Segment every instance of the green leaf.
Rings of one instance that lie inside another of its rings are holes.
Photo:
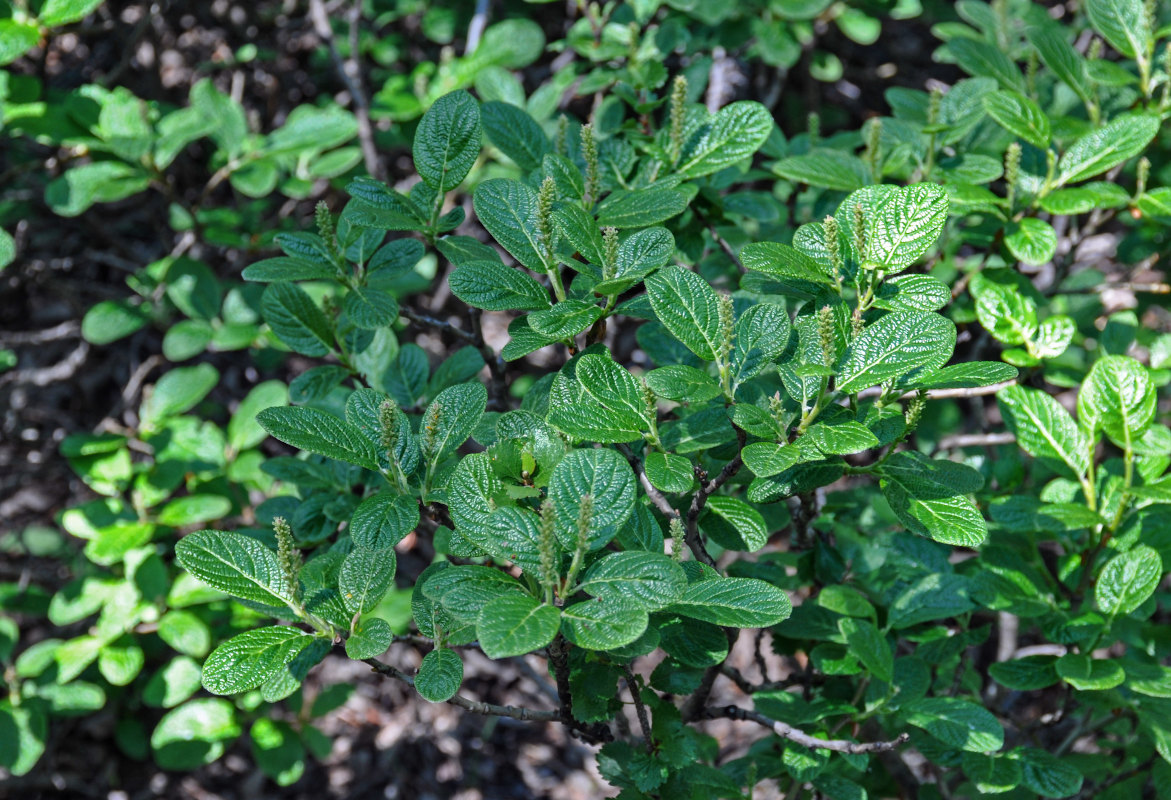
[[[778,624],[789,617],[792,611],[791,603],[784,592],[771,584],[755,578],[721,577],[705,580],[689,585],[680,600],[670,606],[668,610],[689,617],[728,627],[766,627]]]
[[[902,274],[885,279],[875,295],[875,307],[891,310],[905,310],[927,312],[939,310],[951,302],[951,290],[949,286],[938,279],[928,275],[910,274]]]
[[[948,42],[947,48],[962,68],[971,75],[978,77],[988,77],[997,80],[1004,88],[1025,91],[1024,81],[1020,70],[1009,56],[996,46],[984,41],[963,37],[955,37]]]
[[[756,242],[745,245],[739,255],[745,267],[783,280],[799,280],[829,286],[834,285],[834,278],[816,260],[788,245],[771,242]]]
[[[460,184],[479,156],[481,148],[481,132],[480,111],[475,100],[467,92],[457,91],[445,95],[436,100],[423,116],[416,130],[413,145],[413,159],[418,174],[427,184],[441,192],[447,192]]]
[[[170,501],[159,510],[157,520],[159,524],[178,527],[208,522],[223,518],[231,512],[232,504],[228,498],[218,495],[191,495]]]
[[[586,300],[570,299],[528,315],[528,322],[533,331],[551,342],[570,338],[585,330],[603,316],[603,311],[600,307]]]
[[[845,420],[833,423],[818,423],[809,428],[806,434],[821,453],[827,455],[848,455],[862,452],[879,446],[879,441],[872,431],[861,423],[854,420]]]
[[[639,228],[657,224],[681,214],[687,207],[691,198],[690,194],[679,189],[659,187],[613,192],[599,204],[597,211],[597,225],[602,226],[612,226],[620,229]]]
[[[157,428],[168,418],[184,413],[192,408],[198,403],[215,387],[219,380],[219,372],[210,364],[204,363],[196,366],[176,368],[165,374],[154,386],[140,408],[139,416],[143,425],[149,429]]]
[[[393,641],[393,633],[389,623],[378,617],[371,617],[358,621],[351,634],[346,640],[346,653],[351,659],[360,660],[381,656],[389,648]]]
[[[270,435],[283,442],[297,448],[377,471],[379,467],[377,454],[374,444],[357,426],[324,412],[304,407],[277,407],[264,410],[257,415],[257,421]]]
[[[482,109],[484,129],[490,142],[527,173],[540,167],[546,154],[551,150],[549,139],[534,119],[522,109],[510,103],[493,101],[482,104]]]
[[[1057,674],[1074,688],[1083,691],[1102,691],[1114,688],[1122,684],[1126,678],[1124,668],[1114,660],[1096,659],[1087,654],[1077,653],[1069,653],[1058,659],[1055,665]]]
[[[1083,776],[1070,760],[1059,758],[1045,751],[1034,748],[1020,748],[1011,753],[1022,766],[1022,782],[1024,786],[1045,798],[1062,798],[1076,795],[1082,788]]]
[[[368,549],[364,547],[356,547],[344,558],[338,576],[338,589],[347,610],[352,614],[364,614],[373,610],[381,601],[386,592],[392,584],[396,568],[395,552],[392,547],[378,550]]]
[[[908,723],[924,730],[947,745],[968,752],[987,752],[999,750],[1003,746],[1004,736],[1001,725],[994,715],[985,709],[970,702],[950,697],[931,697],[916,700],[903,707]]]
[[[954,323],[938,314],[904,311],[896,311],[888,314],[866,328],[847,348],[837,369],[838,375],[837,389],[848,394],[903,376],[917,368],[936,369],[943,366],[951,356],[955,345],[956,331]]]
[[[653,309],[657,317],[673,336],[703,360],[714,361],[720,349],[722,339],[719,314],[719,301],[715,292],[708,283],[695,273],[683,268],[672,268],[659,271],[646,281],[647,292]]]
[[[454,385],[439,393],[424,414],[425,424],[436,424],[432,436],[432,445],[427,457],[436,463],[459,448],[473,434],[486,410],[487,394],[485,387],[477,382]]]
[[[683,144],[677,171],[689,179],[713,173],[732,165],[749,157],[763,146],[774,126],[773,119],[767,108],[759,103],[750,101],[738,101],[725,106],[696,129]]]
[[[46,0],[38,14],[38,20],[44,27],[57,27],[81,20],[101,4],[101,0]]]
[[[694,367],[682,365],[671,365],[652,370],[644,376],[648,387],[659,397],[686,403],[701,403],[719,396],[722,391],[714,379],[706,373]]]
[[[1090,464],[1090,443],[1085,434],[1059,402],[1043,391],[1010,385],[997,394],[1002,415],[1008,428],[1016,437],[1019,446],[1034,457],[1063,464],[1079,477],[1087,475]]]
[[[1003,241],[1011,254],[1019,261],[1026,264],[1037,266],[1043,265],[1051,261],[1056,252],[1058,242],[1057,233],[1049,223],[1032,217],[1027,217],[1011,226]]]
[[[502,179],[490,179],[479,184],[474,193],[473,204],[476,216],[496,241],[525,267],[541,273],[547,271],[543,258],[544,246],[540,239],[537,217],[537,193],[526,185],[518,181]]]
[[[1143,0],[1087,0],[1085,8],[1091,25],[1106,39],[1113,48],[1123,55],[1130,58],[1146,58],[1152,36]]]
[[[633,601],[623,597],[614,596],[598,600],[590,600],[570,605],[561,611],[562,633],[572,643],[587,650],[608,650],[624,646],[638,639],[647,628],[648,622],[647,612]]]
[[[1058,682],[1059,678],[1055,669],[1056,657],[1048,655],[1035,655],[1012,660],[990,664],[989,673],[993,679],[1007,688],[1019,691],[1032,691],[1046,688]]]
[[[1155,591],[1163,575],[1163,564],[1158,551],[1141,543],[1127,552],[1117,555],[1107,562],[1097,577],[1095,588],[1095,600],[1100,610],[1111,617],[1127,615],[1139,608]]]
[[[708,499],[705,509],[729,525],[732,530],[732,534],[718,539],[720,544],[726,548],[754,552],[764,547],[769,540],[768,528],[762,515],[750,505],[739,498],[723,495],[712,495]],[[701,525],[710,527],[709,523],[701,521]]]
[[[268,436],[256,420],[257,413],[267,408],[286,405],[288,401],[288,389],[281,381],[271,380],[259,384],[252,388],[238,406],[227,426],[228,443],[237,453],[257,446]]]
[[[1124,449],[1131,448],[1155,419],[1156,407],[1156,391],[1148,371],[1140,362],[1128,356],[1106,355],[1095,362],[1079,391],[1077,406],[1079,420],[1083,428],[1093,433],[1102,429],[1111,440]]]
[[[1048,148],[1051,135],[1050,123],[1048,117],[1033,100],[1016,91],[999,91],[983,96],[983,104],[985,109],[994,120],[1009,132],[1041,149]]]
[[[631,551],[609,554],[598,560],[586,573],[578,589],[605,600],[615,596],[621,596],[649,612],[659,611],[677,601],[682,595],[687,586],[687,577],[680,565],[661,553]]]
[[[299,780],[305,769],[305,747],[297,733],[289,723],[262,717],[254,722],[250,731],[252,756],[263,773],[280,786],[289,786]]]
[[[1057,184],[1061,185],[1086,179],[1105,172],[1142,152],[1158,133],[1161,121],[1156,116],[1140,113],[1132,113],[1118,117],[1102,127],[1083,136],[1073,143],[1059,160],[1057,168]]]
[[[122,301],[104,300],[91,307],[85,314],[82,321],[81,330],[82,337],[91,344],[105,345],[126,337],[140,329],[149,321],[149,317],[141,308]]]
[[[210,650],[211,634],[208,625],[194,613],[182,610],[170,610],[159,619],[157,634],[164,642],[175,650],[188,656],[203,657]]]
[[[927,374],[912,382],[912,386],[930,389],[963,388],[972,388],[993,385],[1015,379],[1020,372],[1014,367],[1000,362],[966,362],[947,366]]]
[[[441,605],[446,610],[458,617],[474,623],[485,605],[500,596],[525,591],[515,578],[491,567],[470,565],[450,568],[434,574],[423,585],[422,590],[425,596]]]
[[[156,763],[163,769],[178,770],[191,770],[219,759],[228,745],[240,735],[241,729],[237,720],[235,706],[229,701],[218,698],[202,698],[190,701],[168,712],[159,722],[152,733],[150,742]]]
[[[911,531],[943,543],[957,546],[976,547],[987,537],[987,526],[980,512],[967,496],[982,487],[982,478],[970,468],[952,462],[929,459],[916,452],[900,452],[888,459],[880,470],[880,488],[896,516]]]
[[[330,352],[333,339],[332,327],[322,311],[307,293],[297,285],[283,282],[270,284],[265,290],[261,302],[261,313],[273,332],[283,343],[296,352],[309,357],[322,357]]]
[[[758,477],[767,478],[781,473],[796,465],[803,458],[799,447],[771,442],[758,442],[746,446],[742,451],[742,458],[745,465]]]
[[[1063,81],[1084,101],[1089,101],[1092,96],[1084,57],[1068,43],[1063,28],[1055,26],[1046,26],[1042,28],[1033,28],[1028,31],[1028,39],[1036,48],[1042,61],[1059,79]]]
[[[449,275],[448,281],[453,294],[471,306],[491,311],[512,310],[540,310],[549,308],[550,303],[546,290],[532,277],[518,270],[493,261],[479,260],[465,263]]]
[[[15,706],[10,699],[0,700],[0,765],[14,776],[22,776],[32,770],[44,752],[48,733],[46,716],[41,706],[33,703],[23,703]],[[1,28],[0,35],[4,35]]]
[[[788,157],[778,162],[772,167],[772,171],[781,177],[791,181],[834,190],[849,192],[866,186],[870,179],[868,167],[861,159],[849,154],[834,150],[817,150],[806,154]]]
[[[375,330],[392,325],[398,318],[399,308],[394,296],[383,290],[367,287],[355,287],[346,293],[342,306],[346,316],[356,327],[366,330]]]
[[[1139,196],[1135,204],[1144,217],[1165,220],[1171,219],[1171,187],[1159,187],[1151,189]],[[4,259],[0,257],[0,263]]]
[[[946,223],[949,208],[948,197],[943,188],[934,184],[919,183],[883,193],[866,221],[867,234],[865,262],[891,273],[904,270],[924,255],[936,242]]]
[[[243,270],[241,276],[245,281],[264,282],[284,282],[304,280],[332,279],[337,277],[337,269],[330,265],[325,265],[298,258],[281,256],[265,259],[251,264]]]
[[[1020,764],[1014,759],[1001,755],[987,755],[979,753],[965,752],[962,761],[964,773],[980,792],[987,794],[998,794],[1010,791],[1020,784],[1023,774]]]
[[[846,617],[838,619],[838,627],[851,654],[855,656],[872,675],[880,680],[889,683],[894,680],[894,655],[885,637],[870,621]]]
[[[444,702],[456,694],[463,679],[463,664],[458,654],[449,649],[435,649],[425,655],[415,678],[415,688],[422,697],[429,702],[435,703]]]
[[[642,439],[645,430],[650,429],[642,417],[622,408],[607,408],[601,405],[587,393],[581,383],[562,374],[557,374],[550,389],[547,420],[551,425],[573,438],[606,443],[630,442]]]
[[[366,498],[354,510],[349,528],[351,539],[360,547],[372,550],[381,550],[394,547],[419,524],[418,504],[413,498],[384,491]]]
[[[573,551],[577,538],[576,527],[583,495],[591,494],[593,511],[588,528],[589,550],[597,550],[604,546],[616,536],[619,528],[629,519],[634,510],[635,492],[635,477],[627,461],[617,451],[610,449],[574,450],[561,460],[554,469],[550,478],[548,496],[555,504],[558,537],[565,550]]]
[[[175,544],[176,562],[207,586],[243,599],[270,606],[285,606],[288,602],[285,580],[275,553],[255,539],[238,533],[224,531],[205,530],[192,533]]]
[[[151,177],[143,168],[118,161],[96,161],[70,168],[61,176],[47,183],[44,194],[45,202],[56,215],[67,217],[77,217],[96,203],[114,202],[138,193],[150,185]]]
[[[631,416],[643,423],[649,431],[650,423],[646,421],[648,414],[647,404],[642,387],[629,371],[615,363],[609,355],[585,354],[578,360],[575,369],[575,375],[585,391],[596,402],[610,410]]]
[[[670,453],[652,452],[646,456],[644,465],[647,477],[653,486],[663,492],[679,493],[689,491],[694,484],[693,467],[691,461],[682,456]]]
[[[225,695],[234,694],[257,688],[285,668],[312,640],[312,636],[296,628],[284,626],[271,626],[246,631],[220,644],[210,655],[204,664],[202,681],[205,688],[214,694]]]
[[[560,627],[560,612],[556,607],[542,604],[530,595],[514,593],[496,598],[485,605],[478,618],[476,629],[479,642],[485,654],[494,659],[523,655],[547,646],[556,635]]]

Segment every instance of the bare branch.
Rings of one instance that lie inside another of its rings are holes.
[[[554,722],[561,719],[560,711],[531,709],[523,707],[504,706],[472,700],[456,694],[445,702],[480,715],[506,717],[525,721]],[[364,660],[377,673],[400,681],[414,688],[414,679],[403,671],[372,658]]]
[[[1008,432],[997,433],[957,435],[943,438],[939,442],[936,449],[940,451],[969,447],[979,447],[1009,444],[1015,441],[1015,435]]]
[[[743,462],[740,451],[745,447],[746,435],[743,430],[736,428],[738,443],[738,454],[729,461],[715,478],[708,481],[706,473],[700,467],[696,466],[696,476],[701,486],[695,494],[687,514],[685,532],[687,544],[697,559],[714,568],[716,563],[707,552],[698,530],[698,519],[707,502],[708,497],[714,493],[738,472]]]
[[[903,733],[893,740],[862,743],[845,740],[828,740],[817,738],[783,722],[774,720],[759,713],[733,705],[707,709],[704,716],[708,718],[726,718],[741,721],[751,721],[769,729],[778,736],[810,749],[818,749],[849,754],[859,754],[891,751],[909,740],[909,734]]]
[[[418,312],[406,306],[400,307],[400,313],[416,324],[428,326],[450,334],[468,343],[475,343],[476,337],[474,333],[465,330],[448,322]]]
[[[680,512],[674,508],[663,494],[655,487],[651,483],[645,472],[645,468],[642,462],[627,445],[619,444],[618,448],[625,456],[637,475],[644,490],[658,510],[669,519],[682,517]]]
[[[361,2],[355,2],[348,14],[350,59],[343,58],[338,47],[323,0],[309,0],[309,15],[316,33],[328,49],[336,71],[349,94],[358,126],[358,136],[367,172],[377,180],[386,181],[386,176],[374,142],[373,129],[370,117],[370,107],[357,60],[358,27],[361,13]]]
[[[1016,379],[985,386],[928,390],[927,395],[929,399],[952,399],[967,398],[991,395],[1003,389],[1018,383]],[[882,387],[871,387],[858,393],[858,399],[880,396],[883,392]],[[918,393],[917,389],[901,395],[899,399],[909,399],[915,397]]]
[[[466,56],[471,55],[477,48],[487,24],[490,0],[477,0],[474,13],[468,28],[464,54]]]
[[[648,713],[640,694],[638,679],[629,665],[622,665],[626,682],[636,709],[636,712],[648,753],[653,751],[653,741]]]

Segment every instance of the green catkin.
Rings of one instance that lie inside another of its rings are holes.
[[[1136,183],[1136,197],[1144,193],[1146,189],[1151,167],[1151,163],[1147,157],[1143,156],[1139,161],[1137,166]]]
[[[872,180],[879,181],[881,177],[880,171],[882,123],[880,118],[874,117],[866,123],[864,158],[871,172]]]
[[[552,177],[546,175],[539,189],[537,203],[537,224],[544,251],[544,259],[547,265],[553,265],[555,258],[555,238],[553,216],[553,208],[556,197],[556,184]]]
[[[565,591],[572,591],[580,568],[589,549],[589,529],[593,514],[593,495],[588,493],[581,496],[578,516],[576,522],[576,538],[574,554],[565,581]]]
[[[855,203],[852,208],[853,214],[853,242],[855,253],[860,262],[865,266],[867,249],[866,224],[866,215],[864,207],[859,203]]]
[[[944,94],[941,88],[937,86],[931,89],[929,97],[928,116],[928,123],[935,126],[940,120],[940,114],[942,102]]]
[[[618,231],[616,227],[607,226],[602,229],[604,258],[605,262],[603,265],[603,280],[610,280],[615,276],[619,249]]]
[[[822,352],[827,367],[836,362],[836,335],[832,308],[827,305],[820,308],[818,312],[818,331]]]
[[[275,517],[272,524],[278,547],[277,558],[289,597],[296,603],[300,603],[300,586],[299,575],[302,565],[302,556],[300,551],[296,546],[292,530],[290,526],[284,517]]]
[[[1095,36],[1091,41],[1087,49],[1087,59],[1091,61],[1095,61],[1100,59],[1103,51],[1103,41]]]
[[[540,582],[545,594],[546,602],[551,604],[558,577],[556,570],[556,534],[555,503],[550,499],[545,499],[540,507],[538,528],[539,534],[539,556]]]
[[[682,152],[685,115],[685,107],[688,84],[684,76],[678,75],[673,82],[670,103],[670,154],[672,163],[678,162]]]
[[[1026,90],[1029,97],[1036,97],[1037,92],[1036,87],[1036,78],[1039,67],[1039,59],[1037,51],[1030,48],[1026,65]]]
[[[387,399],[380,404],[379,411],[380,442],[388,457],[393,460],[398,438],[397,414],[398,410],[397,406],[393,400]]]
[[[685,533],[681,519],[677,516],[671,518],[669,525],[669,529],[671,541],[671,557],[678,563],[683,561],[685,538]]]
[[[927,394],[926,390],[920,390],[910,402],[904,414],[907,432],[914,430],[920,421],[926,405],[927,398]]]
[[[730,296],[722,293],[718,295],[718,309],[721,337],[716,357],[722,387],[726,397],[732,399],[731,353],[734,347],[735,329],[735,317],[733,300]]]
[[[769,409],[770,413],[777,425],[779,429],[783,430],[786,426],[784,416],[785,418],[783,403],[779,391],[769,398]]]
[[[595,138],[593,124],[582,125],[581,132],[582,150],[586,167],[584,194],[583,199],[587,206],[591,205],[598,199],[599,187],[599,168],[597,144]]]
[[[558,118],[557,127],[555,137],[555,152],[560,155],[567,155],[568,118],[565,114],[561,114]]]
[[[807,134],[809,145],[811,149],[819,145],[821,137],[820,134],[820,115],[816,112],[809,112],[807,119]]]
[[[421,450],[427,459],[433,459],[437,454],[434,450],[436,443],[436,439],[442,415],[442,410],[438,403],[432,403],[428,410],[423,422],[422,431]]]
[[[336,238],[335,227],[327,204],[323,201],[319,201],[315,207],[315,220],[319,235],[322,239],[331,256],[335,262],[341,262],[341,255]]]
[[[839,244],[839,226],[835,217],[831,215],[826,217],[823,223],[823,244],[829,257],[835,282],[839,288],[845,275],[845,269],[841,255]]]
[[[1007,203],[1010,210],[1013,206],[1020,174],[1020,165],[1022,153],[1022,148],[1018,142],[1012,142],[1006,151],[1004,172],[1005,178]]]

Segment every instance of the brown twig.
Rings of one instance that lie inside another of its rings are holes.
[[[707,499],[736,474],[743,463],[740,452],[744,447],[746,440],[746,433],[737,427],[738,450],[737,455],[729,461],[715,478],[708,481],[706,472],[696,465],[696,474],[700,487],[694,495],[686,517],[685,530],[686,541],[696,558],[709,566],[715,568],[715,562],[707,552],[698,530],[698,518],[706,505]]]
[[[523,707],[505,706],[471,700],[460,695],[454,695],[445,702],[480,715],[506,717],[526,721],[552,722],[560,720],[560,711],[531,709]],[[364,660],[376,673],[393,678],[413,687],[415,682],[413,678],[395,667],[372,658]]]
[[[401,315],[407,318],[416,324],[428,326],[450,334],[466,342],[475,344],[476,338],[475,334],[450,323],[418,312],[406,306],[401,306],[400,311]]]
[[[617,447],[625,456],[638,477],[645,492],[657,509],[668,519],[681,518],[680,512],[672,506],[665,496],[651,483],[645,471],[645,466],[627,445],[621,444]]]
[[[1009,444],[1015,441],[1015,435],[1007,432],[999,433],[975,434],[965,434],[946,437],[940,440],[936,448],[937,451],[942,451],[967,447],[983,447]]]
[[[343,58],[338,48],[323,0],[309,0],[309,15],[316,33],[327,47],[336,70],[349,95],[358,127],[358,136],[366,169],[371,176],[385,182],[386,176],[374,142],[373,129],[370,117],[370,108],[357,60],[357,41],[358,27],[361,11],[361,3],[356,1],[346,16],[349,27],[350,58]]]
[[[927,392],[928,399],[956,399],[992,395],[1003,389],[1018,383],[1017,378],[990,385],[974,387],[939,389],[931,390]],[[857,397],[860,399],[879,396],[883,394],[883,387],[871,387],[858,393]],[[918,389],[901,395],[900,399],[913,399],[918,393]]]
[[[625,679],[633,701],[647,751],[652,752],[654,748],[649,718],[646,707],[641,698],[638,680],[629,664],[623,666]]]
[[[751,721],[769,729],[778,736],[810,749],[818,749],[849,754],[859,754],[892,751],[910,739],[908,733],[902,733],[893,740],[862,743],[845,740],[831,740],[819,739],[783,722],[774,720],[759,713],[733,705],[706,709],[704,716],[708,718],[725,718],[740,721]]]
[[[582,739],[590,743],[609,741],[614,738],[609,727],[603,724],[588,724],[580,722],[572,714],[572,696],[569,679],[570,671],[568,660],[568,643],[559,632],[546,650],[553,670],[560,706],[556,718],[570,730],[580,735]]]

